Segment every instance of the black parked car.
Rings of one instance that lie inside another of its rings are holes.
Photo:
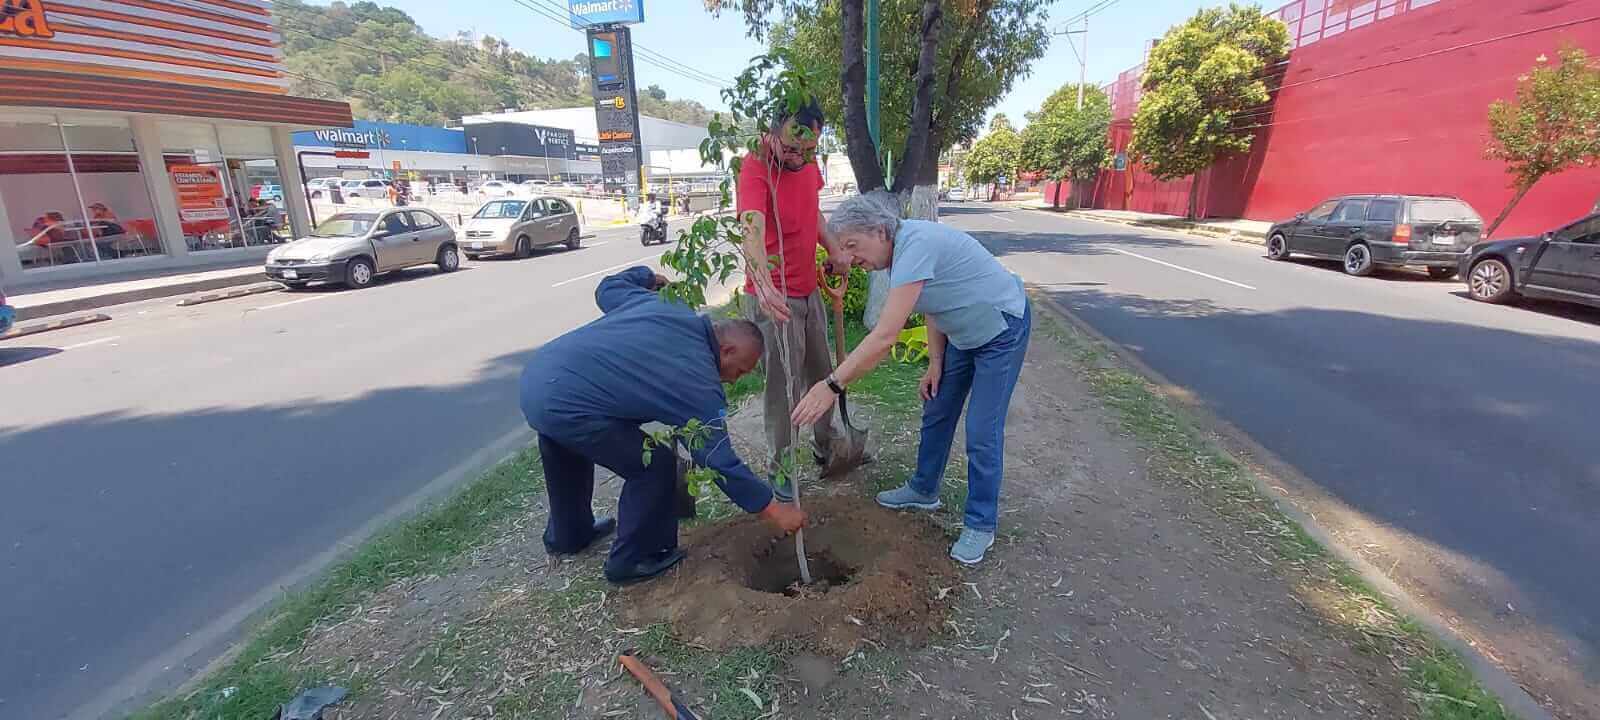
[[[1481,243],[1471,247],[1458,268],[1472,298],[1497,304],[1521,296],[1576,302],[1600,308],[1600,213],[1595,213],[1541,236],[1506,239]]]
[[[1480,240],[1483,224],[1481,217],[1465,202],[1452,197],[1398,195],[1354,195],[1330,199],[1288,221],[1274,225],[1268,232],[1267,251],[1270,258],[1284,261],[1293,253],[1341,261],[1346,274],[1365,277],[1379,267],[1424,267],[1431,278],[1442,279],[1455,275],[1464,250]]]

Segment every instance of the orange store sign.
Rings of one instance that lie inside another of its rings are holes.
[[[229,214],[225,199],[225,193],[220,174],[215,167],[200,165],[171,165],[169,172],[177,194],[181,221],[186,222],[229,220]]]
[[[0,0],[0,33],[25,37],[51,38],[55,34],[50,28],[46,18],[43,0]]]

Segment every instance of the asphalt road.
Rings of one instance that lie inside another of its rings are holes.
[[[1472,302],[1458,281],[1430,281],[1420,273],[1388,273],[1376,278],[1348,278],[1333,263],[1268,261],[1261,247],[1108,223],[1075,220],[1036,210],[969,204],[944,206],[942,220],[970,231],[1014,270],[1283,460],[1331,500],[1325,523],[1487,650],[1537,697],[1551,697],[1566,717],[1600,717],[1600,412],[1600,311],[1553,305],[1501,307]]]
[[[517,378],[529,354],[545,341],[598,316],[592,291],[608,271],[654,262],[667,246],[640,247],[636,227],[598,231],[579,251],[545,250],[530,259],[468,261],[457,274],[441,275],[431,267],[411,269],[362,291],[310,289],[179,308],[174,298],[110,308],[110,322],[0,342],[0,657],[0,718],[90,717],[127,709],[128,695],[172,688],[236,638],[240,621],[386,519],[453,484],[530,438],[517,406]]]

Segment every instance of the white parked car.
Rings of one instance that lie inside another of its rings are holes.
[[[947,192],[946,200],[950,202],[965,202],[967,198],[965,190],[960,187],[952,187]]]
[[[393,185],[392,181],[385,179],[367,179],[356,181],[348,181],[342,188],[342,192],[349,197],[360,197],[376,199],[388,199],[390,195],[390,189]]]
[[[517,185],[508,182],[496,180],[492,180],[484,183],[478,188],[477,192],[482,196],[492,198],[514,197],[519,194],[519,189]]]
[[[307,191],[312,198],[320,198],[330,194],[331,189],[339,186],[344,181],[340,178],[330,177],[323,177],[321,178],[314,178],[306,182],[305,186]]]

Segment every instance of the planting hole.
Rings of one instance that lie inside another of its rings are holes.
[[[777,551],[769,552],[757,558],[757,562],[748,582],[749,588],[768,593],[781,594],[792,597],[800,594],[803,589],[807,594],[826,592],[847,583],[854,573],[852,569],[840,563],[828,552],[811,553],[808,566],[814,582],[809,586],[802,586],[798,564],[791,544],[787,552]]]

